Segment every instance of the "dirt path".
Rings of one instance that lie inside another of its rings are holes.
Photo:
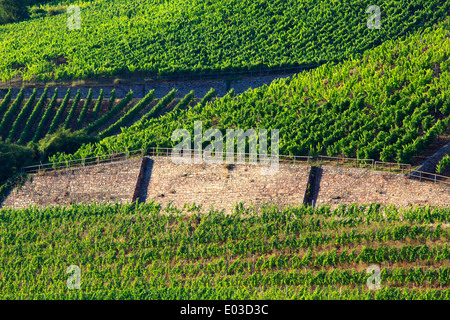
[[[201,98],[213,87],[216,91],[218,96],[222,97],[233,87],[237,94],[243,93],[250,88],[257,88],[265,84],[269,85],[274,80],[280,78],[288,78],[296,73],[286,73],[284,74],[276,74],[264,76],[250,77],[241,77],[234,80],[207,80],[179,81],[149,82],[145,84],[121,84],[114,86],[88,86],[72,87],[72,92],[76,92],[77,88],[81,90],[83,99],[87,96],[89,88],[93,88],[93,99],[97,98],[102,87],[104,91],[105,98],[109,98],[112,90],[116,88],[116,97],[119,99],[124,97],[129,90],[133,90],[133,94],[134,98],[143,98],[149,90],[155,89],[155,98],[161,98],[168,94],[175,87],[178,91],[175,98],[182,98],[193,89],[196,98]],[[59,98],[63,99],[68,87],[59,87]],[[25,98],[32,94],[33,87],[25,88]],[[6,93],[7,89],[0,89],[0,100]],[[16,96],[20,89],[15,87],[13,90],[13,96]],[[37,88],[38,95],[39,97],[45,88]]]

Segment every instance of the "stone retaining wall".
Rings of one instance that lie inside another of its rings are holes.
[[[321,181],[318,189],[317,200],[318,205],[328,203],[334,208],[340,204],[363,203],[374,202],[386,205],[393,204],[396,206],[411,206],[426,205],[446,207],[450,207],[450,188],[442,185],[435,185],[431,183],[408,179],[404,175],[400,174],[363,169],[326,166],[322,166]]]
[[[192,165],[188,164],[175,164],[168,158],[155,158],[147,195],[146,202],[155,201],[165,206],[171,203],[181,209],[185,203],[200,205],[206,210],[213,206],[218,209],[225,209],[227,213],[232,210],[235,204],[239,202],[251,203],[258,207],[265,203],[273,203],[282,207],[290,205],[302,205],[309,174],[309,166],[280,165],[279,171],[273,175],[261,175],[261,165],[244,164],[240,165],[233,165],[230,169],[223,165],[215,164]]]
[[[272,203],[281,207],[302,205],[304,198],[310,171],[310,167],[303,165],[291,165],[281,164],[278,172],[273,175],[261,175],[261,165],[244,164],[228,166],[216,164],[175,164],[170,157],[153,157],[144,163],[142,158],[135,158],[123,162],[102,164],[60,172],[51,172],[41,175],[37,174],[18,191],[12,192],[3,203],[4,207],[20,208],[35,204],[39,206],[56,205],[64,205],[72,203],[109,202],[132,202],[134,196],[139,195],[141,201],[149,202],[156,201],[165,207],[171,203],[180,209],[186,204],[202,205],[203,209],[207,210],[212,206],[217,209],[231,212],[236,204],[240,202],[258,207],[266,203]],[[330,204],[334,208],[341,204],[362,203],[380,203],[384,205],[407,206],[427,205],[445,207],[450,206],[450,188],[430,183],[407,179],[404,175],[367,169],[326,166],[322,166],[316,175],[313,195],[314,205]]]
[[[136,182],[139,174],[142,158],[135,158],[124,162],[116,163],[109,163],[84,167],[66,171],[51,172],[33,175],[31,181],[27,181],[19,190],[13,190],[1,205],[7,207],[21,208],[36,204],[41,207],[52,205],[67,205],[72,203],[111,202],[131,202],[136,186]]]

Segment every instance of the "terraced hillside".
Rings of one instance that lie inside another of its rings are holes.
[[[365,13],[374,1],[364,0],[331,1],[323,0],[213,0],[209,1],[189,0],[95,0],[91,1],[54,1],[42,7],[49,12],[46,16],[36,17],[26,21],[0,26],[0,80],[7,80],[15,78],[43,80],[122,76],[139,73],[155,75],[182,73],[215,72],[306,65],[343,61],[381,44],[389,39],[403,37],[410,33],[430,27],[446,18],[450,8],[450,3],[445,0],[384,1],[379,4],[382,14],[382,28],[371,30],[367,28],[367,20],[374,13]],[[64,10],[68,4],[77,4],[81,9],[80,29],[68,30],[67,21],[74,13],[67,14]]]
[[[46,209],[0,210],[1,271],[0,294],[1,299],[350,299],[450,299],[450,267],[449,231],[450,209],[424,208],[399,210],[376,205],[342,206],[335,210],[324,207],[317,208],[295,207],[282,210],[269,206],[257,212],[239,205],[233,215],[226,215],[217,211],[203,212],[194,207],[186,208],[187,215],[174,207],[165,210],[153,203],[135,207],[124,205],[55,207]],[[379,268],[380,286],[379,290],[368,290],[367,281],[371,274],[367,268],[374,265]],[[70,265],[80,270],[79,290],[69,290],[67,283],[76,284],[76,278],[69,279],[66,271]]]
[[[192,87],[177,96],[175,88],[156,100],[154,90],[145,90],[143,99],[135,99],[132,90],[123,98],[73,90],[46,88],[42,94],[15,87],[0,97],[0,201],[7,206],[0,208],[0,299],[373,299],[450,300],[450,189],[441,183],[450,179],[450,155],[444,155],[434,170],[444,176],[423,182],[422,171],[413,182],[415,167],[450,144],[450,0],[382,1],[381,29],[367,28],[369,0],[328,1],[324,0],[115,0],[51,0],[33,10],[33,16],[25,21],[0,25],[0,80],[69,80],[77,83],[124,78],[154,79],[164,75],[189,75],[319,64],[315,69],[236,95],[233,89],[219,99],[213,89],[201,97],[196,97]],[[180,142],[171,140],[173,131],[184,128],[193,134],[195,123],[201,122],[204,137],[207,129],[219,129],[224,137],[227,129],[279,129],[279,154],[307,156],[306,166],[281,165],[279,174],[261,178],[259,167],[173,163],[172,158],[129,158],[131,150],[146,151],[173,147]],[[66,6],[77,5],[81,8],[81,29],[68,30]],[[50,163],[29,180],[20,167],[49,161],[61,164]],[[322,156],[358,158],[365,168],[353,168],[353,160],[324,164]],[[407,163],[398,174],[369,170],[396,167],[390,162]],[[78,169],[68,167],[69,160],[94,157],[89,164],[81,161]],[[126,162],[112,161],[124,151]],[[389,162],[380,165],[366,158]]]
[[[164,97],[160,99],[154,99],[154,90],[150,90],[142,99],[133,99],[133,92],[129,91],[123,99],[115,99],[114,94],[108,99],[104,99],[102,90],[95,101],[91,89],[83,100],[79,89],[75,95],[68,89],[63,99],[58,99],[58,88],[51,92],[46,88],[40,97],[36,95],[36,90],[25,100],[22,90],[14,98],[9,90],[0,102],[0,197],[1,199],[8,194],[11,184],[16,184],[22,177],[19,170],[26,166],[47,162],[49,156],[75,152],[83,143],[92,142],[117,134],[137,122],[157,117],[170,111],[175,112],[197,104],[202,105],[215,99],[216,93],[212,88],[202,99],[195,98],[193,90],[181,99],[175,98],[176,90],[172,90]]]
[[[73,155],[61,155],[53,157],[54,162],[86,156],[96,156],[117,151],[144,149],[152,147],[173,147],[179,142],[171,140],[172,132],[182,127],[193,133],[194,121],[202,121],[203,131],[216,127],[225,135],[225,130],[230,128],[251,129],[280,129],[280,154],[302,155],[319,154],[406,163],[415,163],[432,145],[437,148],[449,142],[450,126],[450,42],[449,21],[438,25],[413,34],[402,40],[392,40],[364,53],[361,58],[349,60],[336,65],[327,64],[311,71],[302,73],[288,79],[282,79],[267,86],[251,90],[237,96],[231,93],[208,104],[170,112],[158,118],[143,119],[118,135],[106,138],[99,142],[85,145]]]
[[[48,134],[52,134],[60,127],[74,131],[83,129],[89,134],[103,137],[107,134],[117,133],[119,128],[125,128],[145,116],[149,118],[171,110],[177,105],[180,99],[174,99],[175,90],[171,91],[164,99],[154,99],[153,90],[147,93],[143,99],[133,99],[133,94],[131,90],[124,99],[117,99],[113,96],[109,99],[104,99],[103,91],[94,101],[91,90],[85,98],[81,96],[80,91],[72,92],[68,89],[63,100],[58,98],[58,87],[51,93],[46,88],[41,96],[36,96],[36,89],[28,99],[24,99],[23,90],[14,98],[9,90],[0,102],[0,138],[23,145],[30,141],[37,142]],[[192,91],[187,97],[184,103],[185,105],[194,104],[196,100]],[[159,102],[163,100],[163,105]]]

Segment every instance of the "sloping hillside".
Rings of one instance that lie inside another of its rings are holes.
[[[24,80],[32,79],[43,80],[69,78],[84,78],[141,72],[159,74],[186,72],[201,72],[288,66],[318,64],[329,61],[342,61],[393,38],[402,37],[411,32],[428,27],[444,19],[450,8],[450,3],[445,0],[383,1],[380,5],[382,15],[381,28],[371,30],[366,26],[369,15],[366,10],[374,1],[364,0],[332,1],[324,0],[307,0],[303,1],[285,0],[173,0],[169,1],[155,0],[99,0],[86,2],[65,1],[64,4],[79,4],[81,11],[81,29],[68,30],[67,20],[72,14],[63,13],[33,19],[23,22],[0,26],[0,81],[23,75]]]
[[[225,129],[231,128],[250,129],[280,129],[280,154],[306,155],[313,153],[375,159],[386,161],[409,162],[439,136],[449,132],[450,114],[450,36],[447,23],[418,32],[404,40],[388,41],[376,48],[365,53],[361,59],[353,59],[334,66],[329,64],[306,73],[299,74],[290,79],[276,81],[270,85],[255,89],[235,97],[228,95],[209,104],[169,113],[159,118],[139,122],[119,135],[107,138],[98,143],[83,146],[74,157],[99,155],[119,150],[134,150],[156,146],[171,147],[178,143],[171,140],[172,131],[183,127],[193,133],[194,121],[202,121],[204,131],[210,128],[219,128],[225,136]],[[61,156],[53,159],[61,161],[69,157]]]

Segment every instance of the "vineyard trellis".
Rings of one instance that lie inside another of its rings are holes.
[[[202,121],[204,130],[219,129],[223,133],[230,128],[253,129],[280,129],[280,153],[294,155],[317,155],[363,159],[373,159],[386,170],[410,172],[406,166],[399,167],[394,163],[411,164],[416,162],[427,147],[438,139],[445,139],[450,121],[450,102],[448,98],[449,60],[443,62],[449,43],[445,37],[447,31],[444,23],[435,29],[410,36],[398,46],[398,52],[391,48],[398,44],[394,39],[366,52],[362,64],[357,59],[335,65],[326,65],[290,78],[276,80],[269,85],[250,90],[235,96],[232,90],[225,96],[203,106],[198,105],[182,110],[169,111],[159,117],[125,128],[120,134],[95,142],[83,145],[72,155],[61,154],[50,158],[56,162],[126,150],[146,149],[152,147],[175,147],[175,142],[170,138],[175,129],[193,130],[195,121]],[[440,77],[433,78],[434,63],[442,63]],[[411,61],[416,61],[418,71],[410,69]],[[425,173],[417,178],[431,179]],[[436,175],[436,182],[445,179]],[[423,44],[417,43],[423,35]]]
[[[417,0],[408,5],[391,1],[383,10],[384,15],[383,22],[391,27],[376,32],[367,32],[365,21],[367,17],[364,9],[372,4],[369,0],[355,1],[356,10],[350,10],[347,3],[334,4],[322,2],[278,2],[270,5],[232,0],[226,3],[219,2],[207,7],[200,2],[186,2],[181,0],[165,3],[172,7],[149,0],[121,0],[108,3],[86,3],[82,7],[89,7],[90,15],[84,18],[82,31],[69,35],[60,29],[65,23],[64,17],[59,15],[27,21],[20,25],[8,24],[0,30],[1,37],[15,43],[15,47],[6,46],[1,48],[4,59],[0,62],[0,79],[7,80],[20,76],[26,80],[36,79],[42,81],[66,79],[85,79],[102,76],[113,77],[121,73],[169,75],[215,73],[219,71],[233,72],[243,71],[256,72],[261,68],[289,68],[296,65],[313,65],[328,61],[343,61],[394,37],[403,37],[417,30],[430,27],[444,19],[450,5],[444,0]],[[70,51],[69,39],[76,41],[84,40],[88,45],[76,51]],[[122,42],[117,44],[111,41],[113,35],[121,33],[124,27],[129,29]],[[55,52],[63,53],[69,63],[59,64],[54,62],[58,57]],[[348,25],[348,33],[343,33],[340,25]],[[229,23],[229,17],[234,17],[236,23]],[[38,37],[34,36],[37,29],[42,31]],[[33,51],[37,47],[43,47],[39,53]],[[58,46],[58,50],[51,44],[51,39]],[[174,43],[184,43],[182,48]],[[142,10],[135,10],[138,5]]]
[[[95,295],[109,299],[121,298],[165,298],[176,297],[193,298],[192,294],[202,299],[223,297],[225,290],[242,291],[255,298],[263,294],[272,299],[279,297],[304,298],[316,291],[316,297],[351,298],[343,295],[357,289],[356,297],[386,299],[402,287],[411,290],[402,295],[411,298],[448,298],[450,282],[450,248],[447,243],[450,238],[450,230],[447,225],[450,218],[450,209],[429,207],[396,209],[375,204],[341,206],[333,210],[326,206],[314,208],[303,206],[281,209],[274,206],[253,210],[239,206],[230,214],[214,210],[204,211],[194,206],[162,208],[158,203],[139,204],[77,204],[67,207],[55,207],[0,210],[0,239],[3,254],[0,258],[0,267],[4,273],[0,285],[2,297],[15,299],[25,296],[43,298],[89,299]],[[82,287],[75,297],[66,287],[66,267],[73,264],[81,267]],[[365,285],[368,278],[365,267],[375,263],[381,267],[382,290],[368,291]]]

